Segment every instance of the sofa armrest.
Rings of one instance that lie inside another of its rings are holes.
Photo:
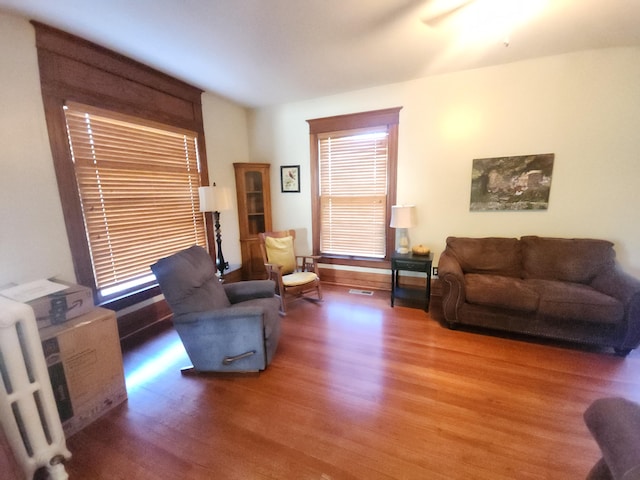
[[[455,324],[458,319],[458,309],[465,301],[465,297],[464,274],[460,265],[456,258],[446,250],[441,255],[438,264],[438,274],[443,286],[443,311],[445,319],[449,324]]]
[[[616,264],[616,266],[601,273],[592,280],[591,287],[601,292],[618,299],[625,305],[634,300],[636,296],[640,293],[640,280],[635,278],[623,271]]]
[[[640,281],[623,271],[616,265],[615,267],[605,271],[599,275],[591,282],[591,286],[595,289],[601,292],[617,299],[623,304],[625,313],[624,319],[627,330],[623,344],[619,347],[620,349],[635,348],[640,342]]]
[[[595,401],[588,407],[584,414],[584,419],[586,424],[599,446],[606,464],[614,480],[625,480],[638,479],[640,472],[640,405],[622,398],[603,398]]]
[[[231,304],[235,304],[241,302],[257,298],[266,298],[273,297],[275,293],[275,283],[270,280],[251,280],[240,282],[225,284],[223,286]]]

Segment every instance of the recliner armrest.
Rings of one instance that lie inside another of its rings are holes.
[[[209,322],[236,321],[244,321],[244,319],[250,319],[246,321],[254,323],[257,321],[262,322],[264,314],[264,308],[257,306],[233,306],[216,310],[212,310],[201,312],[194,312],[172,317],[174,324],[189,324]]]
[[[251,280],[234,283],[225,284],[223,285],[230,302],[233,304],[257,298],[269,298],[274,296],[275,292],[275,283],[271,280]]]
[[[586,424],[599,446],[613,479],[618,480],[636,480],[640,478],[640,405],[623,398],[603,398],[595,401],[588,407],[584,414],[584,419]]]
[[[267,364],[267,346],[265,341],[267,309],[260,306],[243,306],[239,305],[217,310],[201,312],[187,313],[174,318],[174,326],[196,371],[215,371],[219,372],[256,371],[263,370]]]

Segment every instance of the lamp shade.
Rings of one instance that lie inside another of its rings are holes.
[[[223,187],[219,187],[215,186],[203,186],[198,189],[199,196],[200,212],[206,212],[223,211],[231,208],[230,193],[228,189]]]
[[[411,228],[417,225],[414,205],[396,205],[392,207],[390,227],[395,228]]]
[[[201,212],[206,212],[215,211],[215,187],[211,186],[203,186],[198,188],[199,198],[199,207]]]

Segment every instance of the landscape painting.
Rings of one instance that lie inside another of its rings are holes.
[[[554,158],[554,154],[539,154],[531,155],[477,159],[473,159],[470,206],[470,211],[503,211],[544,210],[548,209]]]

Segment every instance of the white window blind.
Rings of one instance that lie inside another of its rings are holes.
[[[102,298],[138,285],[154,282],[149,266],[159,259],[195,244],[206,246],[204,220],[199,208],[198,188],[200,184],[197,137],[195,133],[167,127],[78,104],[68,103],[65,108],[68,135],[96,283]]]
[[[377,258],[384,258],[386,247],[386,220],[388,173],[388,134],[386,128],[377,128],[322,134],[318,135],[319,169],[319,184],[321,217],[320,234],[320,249],[322,254]]]

